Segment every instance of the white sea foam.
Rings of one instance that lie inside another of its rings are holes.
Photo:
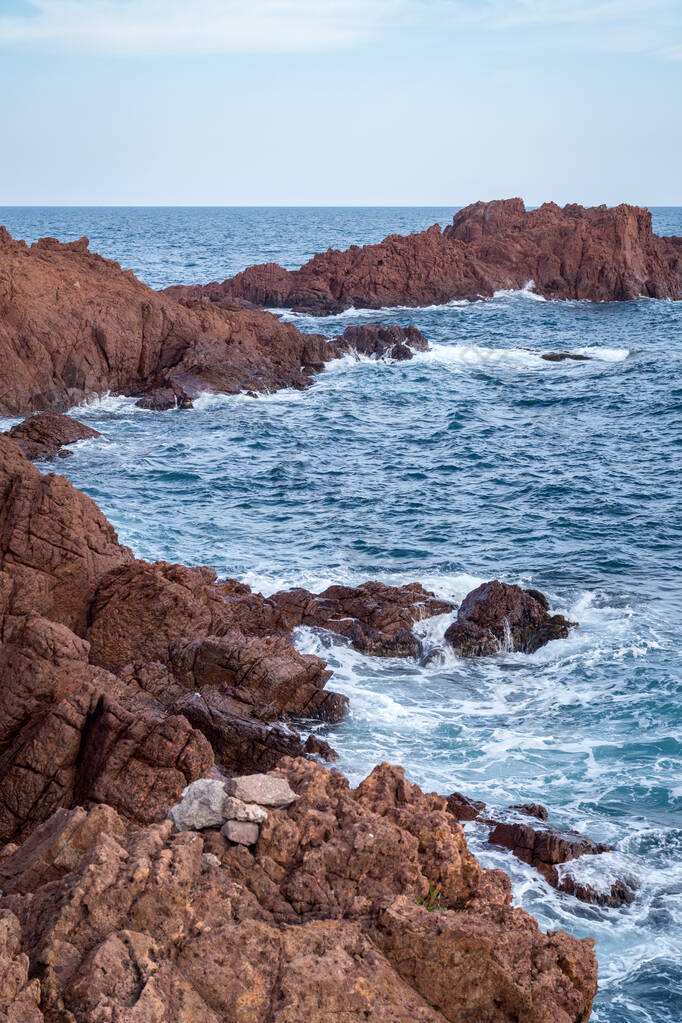
[[[314,323],[340,321],[348,319],[364,319],[375,320],[380,317],[384,318],[393,314],[435,312],[451,309],[460,309],[472,305],[471,301],[464,299],[454,299],[445,303],[422,306],[413,306],[399,305],[374,308],[352,307],[337,313],[331,313],[321,317],[313,314],[302,312],[295,312],[288,308],[273,307],[266,310],[286,322],[306,320]]]
[[[626,348],[609,348],[594,346],[587,346],[575,349],[575,354],[579,354],[586,355],[593,359],[608,362],[620,362],[625,360],[630,354],[630,350]]]
[[[635,890],[641,887],[643,867],[642,861],[638,858],[618,850],[594,855],[584,855],[562,864],[557,864],[557,870],[560,880],[570,878],[579,884],[588,885],[601,895],[608,895],[614,883],[620,881],[629,888]]]
[[[548,301],[545,297],[535,292],[535,284],[533,280],[529,280],[522,289],[502,289],[494,292],[493,297],[494,300],[509,298],[517,298],[528,299],[533,301],[544,302]]]

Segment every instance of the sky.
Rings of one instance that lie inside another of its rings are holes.
[[[0,0],[0,205],[463,205],[477,200],[521,195],[530,206],[548,200],[594,204],[682,205],[682,0],[263,0]]]

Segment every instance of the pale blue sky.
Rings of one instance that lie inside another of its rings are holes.
[[[0,0],[0,204],[375,205],[461,205],[478,199],[522,195],[530,205],[546,200],[682,206],[682,0],[506,0],[319,0]]]

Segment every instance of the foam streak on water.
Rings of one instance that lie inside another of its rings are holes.
[[[303,329],[334,335],[353,322],[415,323],[433,347],[405,364],[347,357],[331,365],[308,392],[285,391],[262,398],[205,396],[193,412],[146,413],[128,399],[106,398],[79,411],[79,417],[103,432],[103,440],[79,444],[59,469],[97,500],[138,556],[211,565],[265,592],[298,584],[314,589],[375,578],[394,583],[416,580],[457,601],[481,581],[495,577],[544,590],[555,609],[580,622],[580,628],[529,657],[507,649],[483,661],[458,661],[443,643],[452,614],[418,624],[425,656],[421,661],[365,658],[337,637],[299,629],[297,645],[326,657],[335,672],[331,685],[351,697],[350,715],[340,725],[316,727],[341,752],[341,767],[355,783],[380,759],[404,764],[411,779],[443,793],[457,789],[498,806],[535,800],[548,805],[553,820],[617,847],[608,859],[573,866],[603,885],[617,876],[637,877],[637,900],[624,909],[593,908],[552,890],[537,873],[502,849],[489,847],[480,825],[467,825],[468,840],[483,863],[511,873],[515,899],[547,926],[597,937],[601,987],[593,1018],[601,1023],[681,1023],[682,967],[682,619],[680,481],[682,466],[681,304],[645,300],[622,304],[542,301],[531,290],[427,309],[354,310],[326,319],[285,314]],[[181,280],[220,278],[250,262],[274,259],[292,267],[330,244],[341,246],[447,221],[443,211],[326,211],[313,213],[236,211],[227,214],[184,211],[92,212],[25,212],[25,234],[99,235],[100,246],[159,285]],[[591,361],[545,362],[539,352],[583,352]],[[656,213],[664,228],[682,234],[682,210]],[[22,211],[13,211],[9,226],[20,233]]]

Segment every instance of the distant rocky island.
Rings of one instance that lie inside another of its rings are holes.
[[[442,229],[437,225],[408,236],[392,235],[377,244],[318,254],[296,271],[270,263],[251,267],[218,285],[167,288],[167,293],[184,298],[208,297],[214,304],[237,298],[264,307],[288,307],[320,315],[336,313],[352,308],[412,307],[489,297],[499,290],[524,288],[532,283],[534,291],[547,298],[598,301],[625,301],[643,297],[682,299],[682,237],[659,237],[653,233],[649,210],[624,204],[614,208],[568,205],[562,208],[552,202],[528,211],[521,199],[474,203],[455,214],[452,224]]]

